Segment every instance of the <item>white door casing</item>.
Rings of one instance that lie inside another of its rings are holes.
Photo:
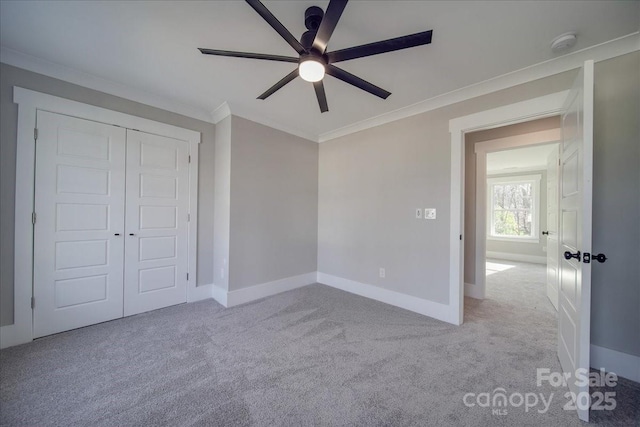
[[[549,155],[547,161],[547,234],[546,239],[547,261],[546,267],[547,271],[547,295],[555,309],[558,310],[558,265],[559,261],[558,230],[558,210],[559,166],[559,157],[558,148],[555,148]]]
[[[127,129],[126,227],[124,315],[130,315],[185,302],[187,298],[187,252],[189,209],[189,147],[187,142]]]
[[[122,317],[123,278],[125,159],[125,130],[115,126],[39,111],[36,118],[39,134],[36,147],[35,206],[37,219],[34,229],[34,295],[36,306],[34,313],[34,338]]]
[[[590,395],[588,382],[577,381],[580,375],[589,374],[591,281],[591,264],[583,262],[583,254],[591,251],[592,213],[593,120],[594,61],[587,61],[577,77],[566,101],[562,118],[563,139],[560,150],[560,205],[559,212],[560,236],[559,240],[560,246],[558,323],[558,356],[564,373],[570,375],[568,385],[575,401],[579,418],[585,421],[589,420]],[[574,254],[573,258],[566,259],[565,254]]]
[[[462,231],[464,227],[464,139],[466,133],[530,121],[536,119],[557,115],[562,112],[563,103],[569,91],[563,91],[476,113],[456,118],[449,121],[449,128],[451,135],[451,149],[450,226],[449,311],[450,323],[459,324],[463,323],[464,305],[464,286],[463,279],[464,253],[462,249],[464,244]],[[482,222],[475,230],[484,229]]]

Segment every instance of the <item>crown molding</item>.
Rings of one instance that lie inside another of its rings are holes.
[[[11,49],[1,46],[0,51],[0,62],[16,67],[91,89],[136,102],[206,122],[211,122],[211,115],[206,110],[176,101],[172,99],[154,94],[81,71]]]
[[[640,50],[640,33],[636,32],[626,36],[574,52],[478,83],[455,90],[414,104],[331,131],[319,135],[318,142],[324,142],[377,126],[419,114],[469,99],[574,69],[581,67],[584,62],[590,59],[598,62]]]

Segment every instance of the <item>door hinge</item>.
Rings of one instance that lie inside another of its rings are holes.
[[[35,297],[31,297],[31,308],[34,309],[35,307]]]
[[[462,240],[462,234],[460,234],[459,239],[461,242]]]
[[[32,224],[35,225],[36,223],[36,213],[34,212],[32,212]]]
[[[187,216],[187,221],[190,222],[190,213],[188,213]]]
[[[188,158],[188,163],[191,163],[191,155],[189,155]]]
[[[189,279],[189,273],[186,273],[186,278],[188,282]]]
[[[38,129],[36,128],[34,128],[34,140],[37,140],[38,138]]]

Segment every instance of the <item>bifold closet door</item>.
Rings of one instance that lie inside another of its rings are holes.
[[[127,130],[126,222],[125,257],[124,316],[130,315],[185,302],[187,291],[187,272],[189,184],[189,148],[187,142],[131,130]]]
[[[36,143],[35,207],[36,219],[34,230],[34,338],[122,317],[123,313],[123,284],[125,181],[125,129],[117,127],[38,110],[37,117],[38,137]],[[23,193],[20,197],[32,197]]]

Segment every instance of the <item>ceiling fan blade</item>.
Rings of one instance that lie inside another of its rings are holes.
[[[324,86],[322,80],[321,81],[315,82],[313,84],[318,101],[321,112],[322,113],[326,112],[328,111],[328,107]]]
[[[383,99],[386,99],[391,93],[360,78],[354,75],[332,65],[328,64],[325,68],[326,69],[326,73],[345,82],[350,84],[370,93]]]
[[[278,82],[258,97],[256,98],[259,99],[264,100],[290,82],[298,76],[298,67],[296,69],[283,78]]]
[[[244,0],[274,29],[300,54],[307,52],[300,43],[284,26],[259,0]]]
[[[312,46],[321,53],[324,53],[327,47],[330,38],[346,6],[348,0],[331,0],[328,6],[318,29]]]
[[[211,49],[203,48],[198,48],[202,54],[208,55],[212,55],[232,57],[255,59],[277,61],[284,62],[299,63],[299,58],[276,55],[243,52],[220,50]]]
[[[386,40],[344,49],[339,50],[327,53],[328,62],[333,63],[352,59],[365,57],[393,51],[414,47],[431,43],[432,37],[432,30],[422,32]]]

